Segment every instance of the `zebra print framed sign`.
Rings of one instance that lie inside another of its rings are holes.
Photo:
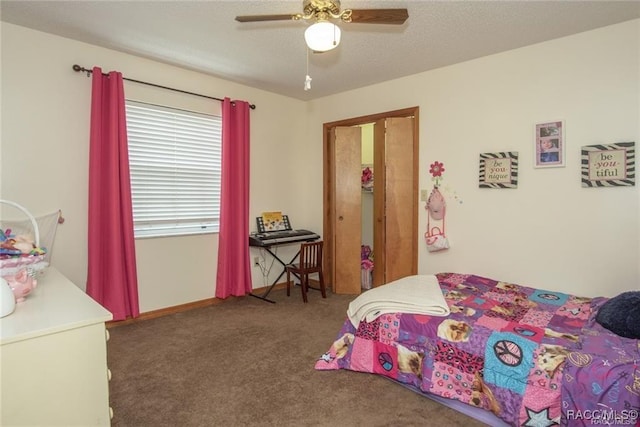
[[[492,188],[496,189],[517,188],[518,170],[518,152],[499,152],[495,153],[480,153],[479,188]]]
[[[583,146],[581,152],[581,159],[582,171],[581,175],[582,187],[604,187],[635,186],[635,142],[623,142],[615,144]]]

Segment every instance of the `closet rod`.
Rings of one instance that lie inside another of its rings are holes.
[[[156,84],[124,77],[123,76],[123,80],[146,85],[154,87],[173,91],[205,98],[219,101],[223,101],[223,99],[197,93],[182,90]],[[79,72],[86,72],[88,77],[93,73],[92,69],[88,69],[84,67],[74,64],[72,67],[74,71]],[[251,109],[255,109],[257,107],[253,104],[249,104]],[[103,73],[104,76],[109,74]]]

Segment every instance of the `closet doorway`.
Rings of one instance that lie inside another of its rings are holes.
[[[325,276],[329,281],[334,292],[340,294],[359,294],[361,290],[361,272],[362,216],[363,196],[361,184],[362,170],[362,145],[361,126],[373,123],[373,192],[365,197],[373,197],[373,249],[374,255],[373,286],[379,286],[407,275],[417,274],[418,210],[418,119],[419,107],[405,109],[327,123],[323,125],[324,187],[323,203],[324,207]]]

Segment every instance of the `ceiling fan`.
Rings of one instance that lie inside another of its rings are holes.
[[[340,39],[340,27],[330,22],[331,19],[340,20],[345,23],[364,23],[402,25],[408,17],[408,12],[406,8],[383,9],[345,9],[340,11],[340,0],[303,0],[303,13],[287,14],[261,15],[236,16],[236,20],[242,23],[253,22],[285,20],[303,21],[315,21],[313,25],[309,26],[305,32],[305,39],[310,49],[316,52],[325,52],[338,46]]]

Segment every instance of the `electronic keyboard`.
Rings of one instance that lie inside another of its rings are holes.
[[[275,245],[309,241],[314,241],[320,239],[319,235],[308,230],[300,229],[298,230],[287,230],[267,232],[257,233],[251,233],[249,236],[249,246],[260,247],[266,247]]]

